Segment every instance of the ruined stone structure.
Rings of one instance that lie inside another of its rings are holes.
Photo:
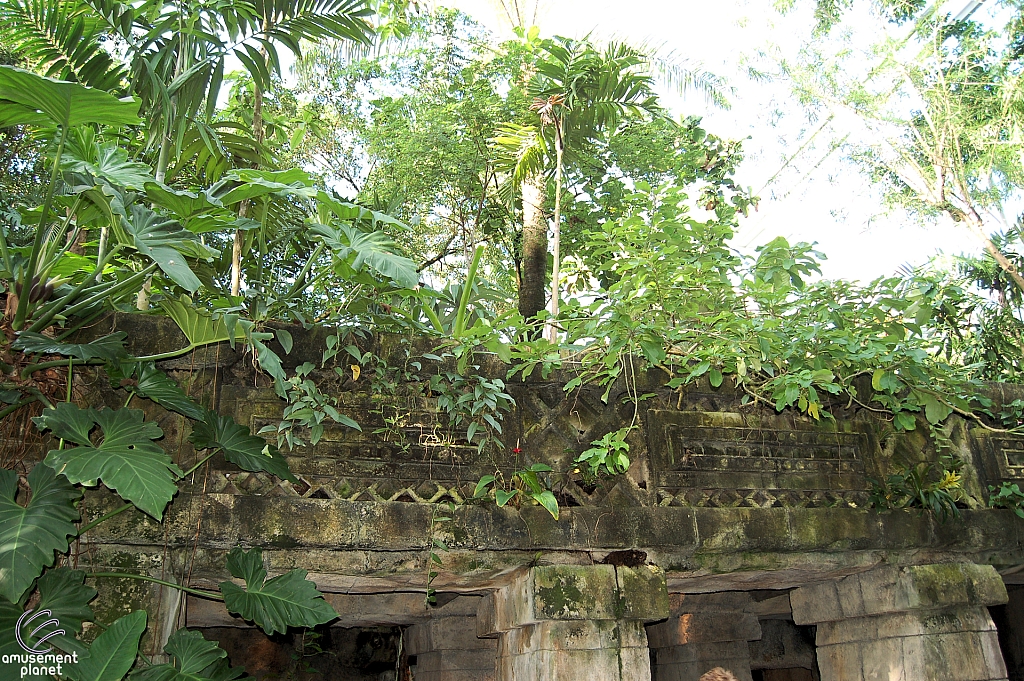
[[[712,667],[723,666],[742,681],[1022,681],[1024,674],[1024,523],[1008,511],[977,507],[948,522],[912,510],[880,512],[866,507],[871,478],[881,478],[895,461],[937,456],[921,431],[898,435],[881,417],[835,406],[836,421],[817,421],[742,404],[726,387],[669,391],[660,375],[635,376],[639,391],[655,395],[640,404],[639,427],[629,435],[631,466],[628,474],[589,485],[569,472],[569,462],[592,441],[630,421],[633,407],[621,400],[625,384],[601,401],[602,388],[563,392],[565,374],[508,383],[517,407],[503,419],[504,452],[482,452],[445,434],[443,418],[429,400],[374,396],[371,371],[364,369],[359,378],[331,384],[325,371],[324,391],[344,390],[347,413],[363,425],[362,432],[331,426],[318,445],[288,453],[299,484],[238,470],[218,458],[175,499],[164,526],[138,514],[121,514],[81,542],[80,564],[134,570],[208,589],[227,579],[224,554],[235,545],[263,547],[271,573],[304,567],[341,616],[322,636],[340,652],[316,679],[415,679],[419,681],[695,681]],[[293,641],[268,638],[212,602],[127,580],[106,585],[99,613],[110,620],[126,609],[145,607],[153,614],[146,644],[151,655],[177,626],[204,628],[258,678],[268,678]],[[283,404],[240,353],[221,345],[164,364],[193,396],[256,430],[279,419]],[[987,485],[1024,478],[1024,437],[998,435],[956,418],[946,433],[951,449],[965,461],[965,489],[978,502],[988,499]],[[540,506],[505,507],[468,499],[481,474],[510,470],[518,463],[547,462],[563,510],[556,521]],[[136,351],[156,352],[185,345],[166,319],[121,317],[92,331],[128,330]],[[147,406],[165,432],[164,446],[183,466],[194,460],[186,418]],[[296,341],[285,365],[321,361],[325,332],[292,331]],[[424,605],[427,558],[433,536],[444,540],[435,606]],[[95,517],[119,502],[101,491],[87,496],[86,517]],[[376,339],[377,353],[401,364],[399,339]],[[116,400],[99,381],[80,388],[95,400]],[[451,521],[433,523],[435,503],[455,502]],[[504,379],[506,368],[481,357],[480,371]],[[388,431],[382,417],[399,412],[407,416]],[[1012,399],[995,386],[996,401]]]

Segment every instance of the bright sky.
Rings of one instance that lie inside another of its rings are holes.
[[[867,279],[892,274],[901,263],[921,264],[940,250],[947,253],[978,252],[981,246],[967,231],[951,222],[922,226],[907,217],[881,215],[880,202],[867,181],[835,155],[824,159],[822,151],[801,156],[793,166],[778,174],[786,158],[798,148],[811,129],[800,106],[789,94],[789,86],[785,81],[755,82],[746,75],[751,63],[768,69],[768,62],[758,62],[758,52],[776,50],[792,59],[813,27],[813,0],[797,0],[795,9],[784,16],[775,11],[770,0],[630,0],[542,0],[538,20],[542,35],[581,37],[591,32],[597,39],[618,38],[634,44],[646,43],[685,58],[724,78],[735,90],[730,111],[710,109],[699,96],[663,95],[663,101],[679,115],[705,114],[705,128],[723,137],[745,139],[746,158],[737,179],[763,197],[759,210],[743,221],[735,244],[747,250],[781,235],[792,241],[815,241],[828,258],[823,267],[824,276]],[[457,7],[502,37],[511,35],[498,0],[439,0],[439,4]],[[968,0],[949,0],[951,12]],[[865,43],[878,37],[864,30]],[[778,173],[777,179],[765,188],[765,184]],[[531,7],[533,0],[519,0]]]

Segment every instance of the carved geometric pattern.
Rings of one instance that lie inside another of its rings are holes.
[[[671,490],[662,488],[657,491],[659,506],[670,506],[724,508],[737,507],[760,508],[782,507],[791,508],[820,508],[824,507],[853,508],[862,508],[867,505],[868,493],[863,491],[841,490],[719,489],[681,489]]]
[[[445,503],[449,501],[460,504],[472,493],[473,485],[465,485],[462,490],[454,483],[444,484],[438,481],[404,482],[389,480],[371,480],[299,475],[297,484],[282,480],[266,473],[211,471],[204,489],[208,493],[253,496],[284,496],[355,501],[391,501],[427,504]],[[193,487],[193,492],[200,493],[204,487],[200,480]]]
[[[1005,465],[1007,470],[1008,476],[1015,479],[1024,478],[1024,438],[1008,436],[990,435],[990,440],[996,451],[1002,454],[1002,459],[1001,463]]]

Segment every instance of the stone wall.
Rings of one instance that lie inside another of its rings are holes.
[[[594,679],[693,679],[715,664],[730,667],[739,679],[778,678],[865,679],[1007,679],[988,607],[1006,602],[1005,582],[1013,585],[1024,573],[1024,523],[1007,511],[983,508],[989,483],[1024,479],[1024,437],[993,433],[955,417],[947,432],[953,451],[965,461],[965,485],[976,506],[944,524],[929,513],[867,510],[868,480],[885,474],[896,460],[917,461],[937,455],[921,431],[899,435],[883,418],[834,404],[836,419],[819,421],[742,404],[734,392],[705,385],[671,392],[658,372],[628,377],[630,388],[648,394],[629,439],[632,466],[626,475],[592,483],[572,474],[569,462],[591,442],[634,419],[625,381],[602,400],[603,388],[565,392],[566,373],[507,385],[517,405],[503,421],[503,450],[481,452],[451,432],[433,400],[374,396],[371,371],[339,376],[329,369],[320,375],[324,390],[342,395],[346,413],[363,425],[362,432],[331,425],[318,445],[286,453],[298,484],[239,470],[216,456],[176,497],[163,526],[139,514],[121,514],[81,541],[82,564],[132,569],[210,589],[226,578],[225,553],[235,545],[263,547],[271,573],[304,567],[341,615],[339,627],[404,627],[404,670],[418,679],[567,679],[583,665]],[[257,430],[280,419],[283,403],[244,354],[223,344],[162,363],[198,400]],[[174,627],[246,627],[213,604],[125,581],[99,610],[110,620],[122,609],[144,606],[156,613],[147,642],[153,654]],[[539,462],[553,466],[552,485],[563,507],[557,521],[539,506],[504,507],[469,499],[479,476]],[[158,317],[118,316],[91,329],[97,335],[126,329],[137,353],[166,351],[186,344],[172,324]],[[135,399],[165,431],[164,446],[183,467],[196,460],[186,419]],[[854,583],[901,602],[885,611],[858,610],[841,596],[827,613],[817,605],[823,594],[846,593]],[[308,360],[320,366],[327,331],[291,329],[296,345],[284,359],[288,369]],[[447,544],[435,583],[440,606],[424,606],[425,566],[433,535]],[[395,363],[428,347],[387,336],[363,343]],[[116,405],[121,399],[98,376],[80,384],[80,398]],[[887,651],[856,654],[886,661],[888,672],[845,661],[847,653],[870,640]],[[87,496],[85,516],[97,517],[117,502],[98,490]],[[965,591],[960,601],[921,587],[923,576],[942,573],[942,588]],[[452,521],[431,525],[434,503],[456,502]],[[816,626],[817,651],[793,637],[797,626]],[[480,373],[503,378],[507,369],[492,358],[480,357]],[[1020,620],[1011,618],[1002,641],[1021,640]],[[385,415],[405,414],[400,426],[383,433]],[[1007,386],[992,387],[997,402],[1016,398]],[[955,651],[981,646],[974,658]],[[918,600],[899,601],[915,587]]]

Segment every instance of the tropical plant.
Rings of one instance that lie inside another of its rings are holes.
[[[990,506],[995,507],[1006,508],[1011,510],[1020,517],[1024,519],[1024,494],[1016,483],[1004,482],[999,487],[991,486],[989,488],[991,494],[990,499]]]
[[[876,509],[918,508],[933,513],[943,521],[949,518],[958,518],[960,513],[956,503],[966,496],[962,486],[961,462],[945,457],[939,466],[932,462],[922,462],[897,466],[897,470],[881,481],[871,480],[872,487],[870,502]]]

